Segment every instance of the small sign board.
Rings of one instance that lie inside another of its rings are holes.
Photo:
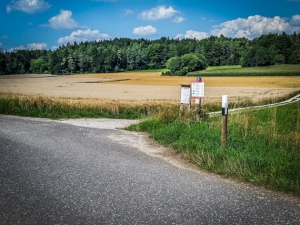
[[[204,82],[200,80],[201,81],[193,81],[191,87],[191,98],[196,99],[204,98]]]
[[[191,97],[191,86],[189,85],[181,85],[181,94],[180,103],[183,104],[190,104],[191,100],[190,101]]]

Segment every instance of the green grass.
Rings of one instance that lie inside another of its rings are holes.
[[[205,70],[201,71],[188,73],[187,76],[300,76],[300,65],[298,64],[294,65],[286,64],[282,64],[284,65],[279,65],[260,67],[254,67],[242,68],[242,67],[238,65],[232,66],[219,66],[209,67]]]
[[[235,69],[239,69],[243,68],[239,65],[225,65],[223,66],[209,66],[208,69],[207,67],[205,71],[213,71],[220,70]]]
[[[143,131],[148,132],[150,137],[164,145],[173,148],[178,153],[184,154],[193,163],[197,165],[204,170],[219,174],[225,177],[229,177],[248,182],[275,190],[291,193],[300,197],[300,101],[289,105],[266,109],[253,111],[249,110],[236,113],[229,115],[227,147],[224,150],[221,146],[221,117],[213,117],[204,119],[199,123],[192,120],[180,119],[167,120],[166,118],[171,116],[162,116],[146,120],[136,125],[131,126],[129,130]]]

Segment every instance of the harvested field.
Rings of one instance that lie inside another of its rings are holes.
[[[160,76],[161,72],[127,72],[125,73],[91,74],[60,76],[40,74],[18,75],[8,75],[0,76],[0,92],[29,95],[37,95],[51,97],[94,99],[101,99],[110,101],[159,102],[179,102],[180,96],[180,84],[190,84],[196,77],[176,77]],[[268,98],[273,98],[285,95],[300,89],[300,77],[204,77],[205,87],[205,102],[220,101],[221,96],[225,94],[229,95],[231,100],[239,100],[245,98],[250,98],[256,101]]]

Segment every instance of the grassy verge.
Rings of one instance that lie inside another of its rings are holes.
[[[279,65],[260,67],[255,67],[243,68],[239,66],[227,66],[213,67],[209,67],[205,70],[197,72],[192,72],[187,74],[189,75],[186,76],[300,76],[300,66],[299,64],[293,65],[285,64],[283,65]]]
[[[161,112],[160,116],[146,120],[129,128],[131,130],[148,132],[150,136],[160,143],[166,146],[171,147],[178,153],[186,155],[189,160],[200,167],[201,169],[216,173],[226,177],[231,177],[275,190],[291,193],[300,197],[300,101],[289,105],[268,109],[252,111],[244,111],[229,115],[228,134],[228,140],[226,149],[222,149],[220,145],[221,125],[221,117],[213,117],[204,119],[199,123],[192,120],[187,120],[185,115],[179,119],[171,115],[177,112]]]

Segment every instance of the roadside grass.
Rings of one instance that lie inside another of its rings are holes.
[[[224,150],[221,146],[221,118],[217,116],[202,119],[200,122],[195,122],[192,117],[189,121],[186,114],[180,118],[175,116],[176,112],[163,112],[158,116],[145,120],[138,124],[130,126],[128,129],[137,131],[148,132],[150,137],[155,139],[159,143],[172,148],[178,153],[184,155],[201,169],[228,177],[248,182],[271,189],[285,192],[300,196],[300,102],[296,102],[288,105],[260,110],[250,110],[242,111],[229,115],[227,147]]]
[[[284,64],[282,65],[278,65],[259,67],[249,67],[241,68],[243,67],[237,65],[235,66],[221,66],[209,67],[205,70],[196,72],[191,72],[186,75],[189,76],[300,76],[300,64]]]

